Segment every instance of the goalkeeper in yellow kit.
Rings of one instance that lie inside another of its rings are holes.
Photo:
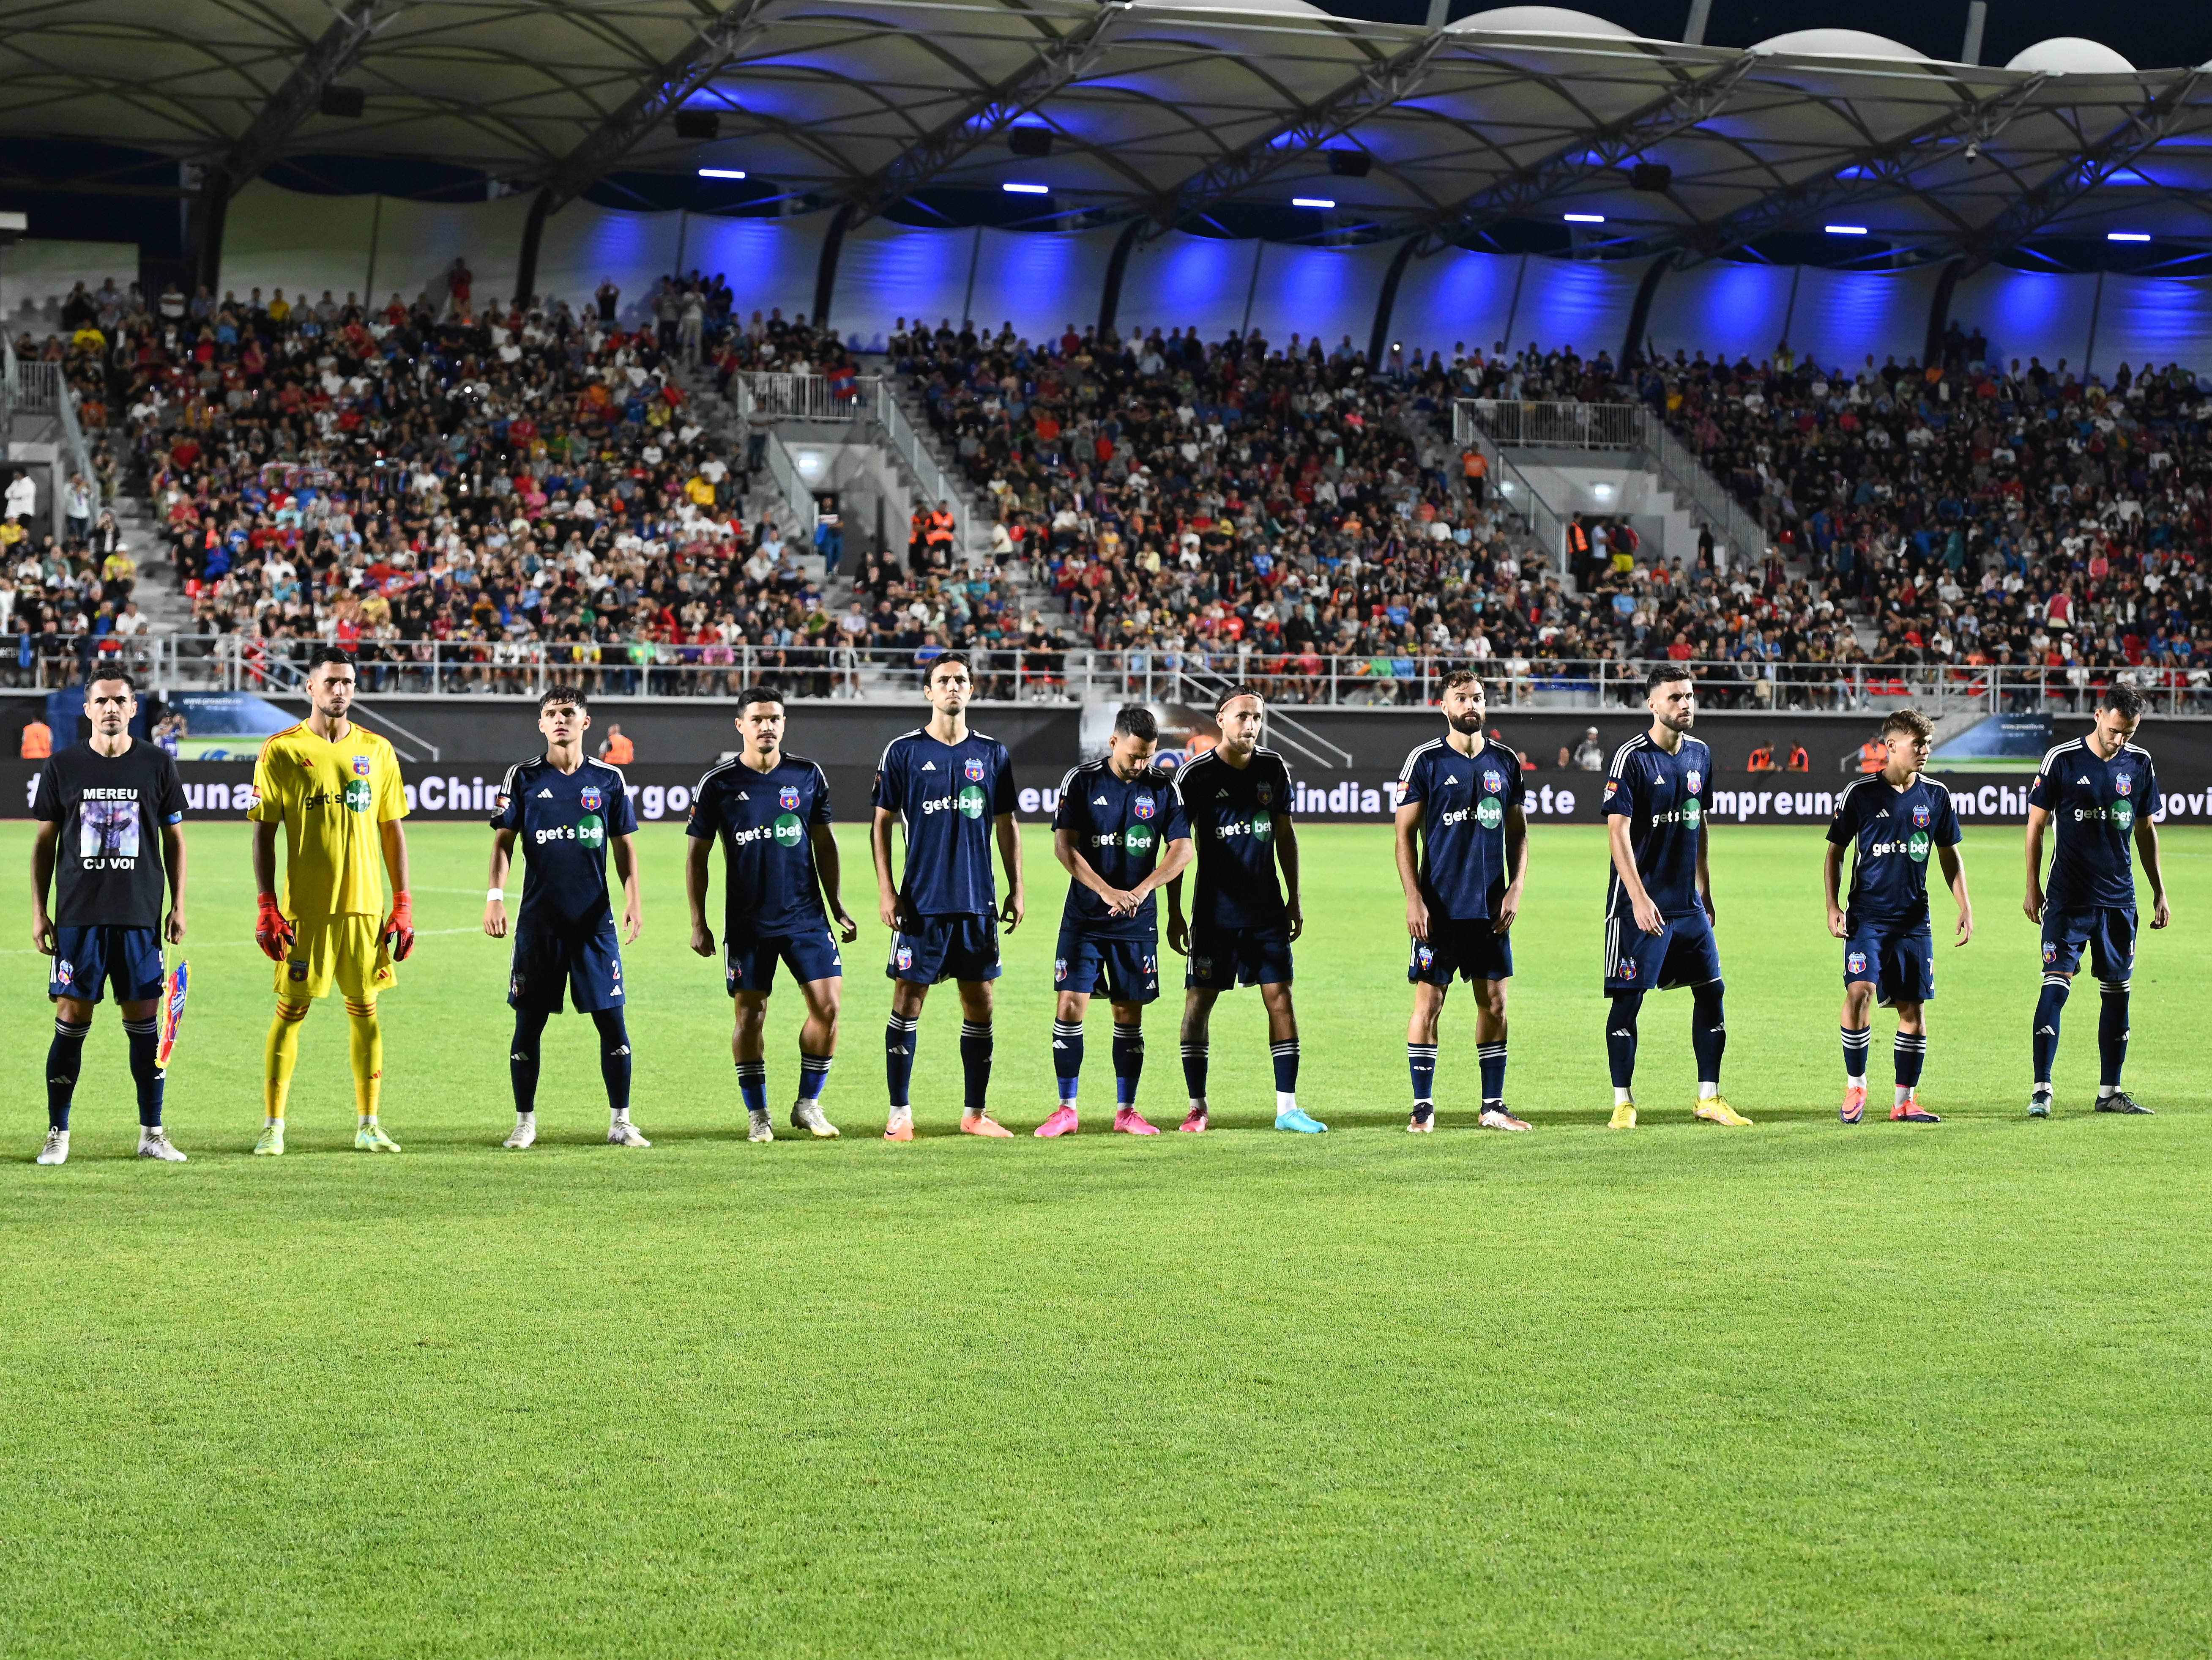
[[[265,1045],[265,1123],[255,1154],[283,1154],[286,1103],[304,1020],[313,1003],[337,984],[345,1000],[357,1112],[356,1149],[399,1152],[378,1123],[383,1049],[376,995],[396,982],[392,963],[407,958],[414,940],[403,818],[408,811],[396,756],[388,742],[348,721],[356,680],[351,657],[327,644],[311,652],[305,685],[311,712],[301,724],[268,738],[258,759],[252,807],[252,862],[258,897],[256,942],[276,963],[276,1011]],[[276,839],[281,824],[287,847],[284,897],[280,905],[276,887]],[[393,891],[390,912],[385,913],[379,854]]]

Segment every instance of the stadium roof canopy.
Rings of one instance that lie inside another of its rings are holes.
[[[850,223],[927,190],[1038,185],[1026,222],[1044,227],[1141,217],[1166,225],[1315,200],[1315,239],[1408,234],[1462,241],[1501,222],[1578,216],[1583,237],[1706,258],[1777,233],[1853,227],[1917,255],[1981,258],[2036,236],[2212,235],[2212,76],[2194,69],[2138,70],[2091,41],[2045,41],[2000,68],[1934,61],[1894,42],[1844,29],[1802,30],[1742,51],[1640,39],[1597,18],[1544,6],[1510,6],[1433,30],[1334,17],[1298,0],[1204,5],[1018,0],[0,0],[0,134],[126,145],[221,167],[240,184],[288,155],[347,155],[459,164],[566,201],[617,164],[628,172],[740,171],[793,209],[847,209]],[[327,113],[326,86],[361,89],[361,114]],[[712,112],[713,139],[679,137],[676,117]]]

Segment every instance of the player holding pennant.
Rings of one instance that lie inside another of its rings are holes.
[[[403,819],[408,812],[398,760],[389,743],[349,720],[357,682],[352,657],[336,646],[317,645],[309,654],[304,690],[311,708],[305,721],[265,740],[256,767],[252,859],[258,894],[257,944],[276,964],[276,1007],[264,1052],[264,1126],[253,1152],[280,1156],[285,1150],[285,1111],[303,1023],[313,1002],[337,985],[345,1000],[357,1116],[357,1150],[398,1152],[378,1122],[384,1049],[376,997],[396,982],[393,963],[404,960],[415,944]],[[281,826],[286,844],[283,897],[277,894],[277,837]],[[389,914],[383,908],[386,873],[392,890]]]
[[[125,672],[102,669],[87,687],[85,702],[93,736],[49,757],[39,775],[33,806],[33,946],[54,960],[49,987],[57,1017],[46,1069],[49,1128],[38,1164],[60,1165],[69,1158],[72,1099],[94,1009],[112,982],[117,994],[137,1092],[141,1128],[137,1156],[170,1162],[185,1161],[163,1129],[164,1072],[158,1049],[157,1016],[164,999],[163,943],[179,944],[185,934],[185,853],[181,783],[174,760],[155,744],[134,740],[128,728],[138,712],[133,681]],[[56,887],[58,925],[46,907],[49,887]],[[161,911],[165,871],[171,899],[166,919]]]

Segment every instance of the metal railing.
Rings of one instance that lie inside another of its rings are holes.
[[[887,377],[866,374],[841,384],[822,375],[740,371],[731,376],[731,388],[739,414],[750,423],[785,420],[821,423],[855,423],[872,419],[875,437],[912,475],[925,514],[944,501],[955,516],[956,547],[980,552],[973,539],[975,519],[963,489],[936,459],[921,434],[908,417]],[[772,471],[776,467],[772,443],[769,462]],[[811,537],[814,520],[809,517],[805,529]]]
[[[801,540],[811,546],[818,521],[818,505],[810,485],[803,478],[796,461],[779,435],[771,430],[765,435],[764,461],[770,476],[788,507]]]
[[[1644,443],[1638,417],[1646,412],[1643,405],[1630,404],[1593,404],[1573,402],[1523,402],[1492,399],[1467,399],[1480,423],[1500,445],[1633,450]]]
[[[1758,520],[1674,434],[1657,413],[1642,404],[1589,404],[1562,401],[1522,402],[1493,399],[1460,399],[1455,405],[1455,432],[1462,441],[1474,433],[1487,438],[1498,447],[1553,447],[1638,453],[1636,464],[1652,471],[1692,515],[1711,531],[1722,552],[1749,560],[1764,556],[1771,543]]]
[[[1226,684],[1256,684],[1272,703],[1317,708],[1428,705],[1448,672],[1471,668],[1490,684],[1494,708],[1641,709],[1647,664],[1638,660],[1282,654],[1252,648],[1038,649],[1020,644],[969,652],[981,698],[999,702],[1188,703],[1206,711]],[[917,696],[927,664],[940,649],[864,647],[423,640],[363,642],[357,651],[363,694],[532,699],[551,684],[579,684],[599,696],[726,697],[757,680],[781,685],[795,699]],[[1932,715],[2086,711],[2115,677],[2136,684],[2160,715],[2212,715],[2212,669],[2118,669],[1691,660],[1701,699],[1712,708],[1877,712],[1911,706]],[[0,684],[58,688],[81,684],[95,654],[116,656],[160,689],[284,693],[294,689],[310,642],[179,635],[94,643],[62,637],[0,636]],[[1320,765],[1341,765],[1346,751],[1278,708],[1271,717],[1276,741]]]
[[[731,377],[741,412],[769,419],[799,419],[823,422],[852,422],[869,413],[880,391],[876,377],[858,377],[838,382],[825,375],[740,370]]]
[[[76,410],[76,396],[67,382],[64,364],[43,360],[19,360],[10,342],[0,337],[0,423],[10,423],[15,411],[54,416],[60,425],[64,467],[55,481],[54,520],[58,534],[64,516],[67,479],[70,473],[83,479],[89,494],[89,518],[96,518],[102,502],[100,484]],[[9,434],[0,425],[0,443],[9,440]]]
[[[974,541],[975,520],[963,488],[935,459],[919,429],[915,426],[888,381],[879,381],[884,394],[874,401],[873,408],[884,443],[912,471],[923,498],[924,511],[933,510],[938,502],[945,502],[955,519],[955,546],[972,553],[980,551]]]
[[[1475,446],[1485,456],[1501,511],[1519,521],[1529,539],[1553,561],[1563,577],[1568,573],[1568,520],[1554,509],[1517,466],[1507,457],[1499,441],[1482,426],[1476,413],[1476,400],[1462,400],[1455,403],[1453,432],[1455,443]]]

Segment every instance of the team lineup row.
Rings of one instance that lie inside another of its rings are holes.
[[[1263,700],[1234,687],[1217,704],[1218,743],[1171,773],[1155,769],[1156,719],[1141,705],[1121,710],[1106,756],[1069,770],[1054,817],[1054,853],[1070,878],[1054,954],[1056,1106],[1035,1135],[1074,1133],[1089,1001],[1110,1003],[1116,1132],[1158,1134],[1138,1108],[1144,1006],[1159,996],[1158,893],[1167,893],[1166,944],[1187,961],[1180,1045],[1188,1105],[1181,1131],[1206,1131],[1210,1011],[1223,990],[1256,985],[1267,1018],[1279,1131],[1326,1132],[1299,1104],[1291,948],[1303,928],[1292,782],[1280,756],[1261,745]],[[258,1154],[280,1156],[301,1022],[335,986],[345,1002],[361,1150],[398,1152],[380,1121],[383,1041],[376,1000],[413,947],[402,784],[391,745],[349,721],[354,665],[329,647],[310,663],[308,718],[264,745],[251,812],[259,946],[276,964]],[[114,988],[139,1098],[142,1157],[183,1161],[161,1124],[165,1070],[187,987],[163,952],[185,937],[183,794],[173,759],[128,733],[137,704],[129,677],[103,674],[87,689],[93,738],[51,758],[34,793],[34,939],[55,960],[48,989],[56,1005],[43,1164],[66,1162],[71,1101],[94,1006]],[[1025,890],[1008,751],[968,725],[969,665],[952,653],[931,666],[927,722],[885,747],[873,783],[871,847],[893,993],[885,1032],[886,1140],[911,1140],[914,1055],[929,988],[952,980],[962,1007],[963,1134],[1010,1137],[988,1110],[1000,931],[1022,923]],[[739,755],[707,772],[694,793],[685,862],[692,949],[721,962],[734,1012],[732,1050],[752,1141],[773,1140],[763,1026],[779,965],[805,1002],[793,1128],[836,1137],[821,1103],[837,1043],[843,945],[854,941],[821,768],[784,750],[786,706],[771,689],[738,697]],[[612,1144],[650,1146],[632,1120],[621,948],[641,929],[634,811],[620,771],[584,753],[591,717],[582,693],[556,687],[539,703],[543,753],[509,769],[498,794],[483,931],[512,940],[514,1149],[534,1144],[541,1049],[549,1018],[570,1005],[596,1024]],[[1474,995],[1483,1129],[1527,1131],[1506,1104],[1507,990],[1528,852],[1518,756],[1485,738],[1486,688],[1461,673],[1443,686],[1443,735],[1413,750],[1401,776],[1395,848],[1409,936],[1411,1133],[1432,1131],[1439,1019],[1455,978]],[[1710,877],[1711,752],[1695,736],[1695,681],[1668,663],[1649,676],[1650,728],[1614,752],[1604,787],[1611,848],[1603,965],[1613,1128],[1633,1128],[1638,1012],[1650,990],[1690,989],[1698,1121],[1748,1128],[1719,1091],[1727,1025]],[[2025,909],[2042,927],[2044,979],[2033,1019],[2031,1116],[2049,1116],[2061,1012],[2085,951],[2101,990],[2100,1111],[2147,1113],[2122,1087],[2136,930],[2135,858],[2151,885],[2153,929],[2171,920],[2158,856],[2156,773],[2135,737],[2141,696],[2118,685],[2104,694],[2091,732],[2047,753],[2030,794]],[[1917,1099],[1935,967],[1927,868],[1933,856],[1957,904],[1956,944],[1975,926],[1949,792],[1923,775],[1932,724],[1902,710],[1884,723],[1887,764],[1844,791],[1829,828],[1825,875],[1829,931],[1844,945],[1843,1123],[1863,1122],[1874,1002],[1896,1011],[1894,1121],[1936,1123]],[[726,886],[720,946],[706,911],[718,842]],[[504,887],[519,844],[526,873],[512,920]]]

